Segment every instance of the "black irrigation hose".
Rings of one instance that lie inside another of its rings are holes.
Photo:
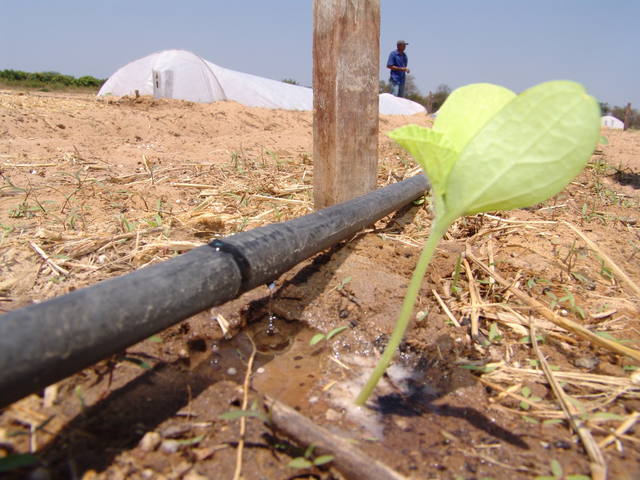
[[[207,308],[224,303],[257,286],[269,283],[300,262],[340,241],[348,238],[360,230],[417,198],[428,189],[428,182],[421,174],[357,198],[296,219],[243,232],[192,250],[167,261],[37,304],[0,315],[0,408],[83,369]]]

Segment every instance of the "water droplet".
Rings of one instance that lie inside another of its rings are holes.
[[[221,355],[217,353],[213,353],[210,358],[209,363],[209,364],[214,370],[218,370],[221,368],[221,364],[222,357]]]
[[[274,321],[278,318],[273,315],[269,315],[268,318],[268,323],[266,329],[266,331],[267,335],[272,336],[278,333],[278,329],[275,325]]]

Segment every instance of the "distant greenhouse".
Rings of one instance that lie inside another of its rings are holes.
[[[118,69],[104,84],[97,95],[113,95],[122,96],[137,93],[141,95],[152,95],[157,98],[172,98],[197,102],[234,101],[247,106],[291,110],[313,110],[313,90],[309,88],[227,69],[214,64],[191,52],[183,50],[164,50],[134,61]],[[425,108],[417,102],[382,93],[379,98],[379,113],[384,114],[393,114],[408,115],[426,112]]]
[[[624,129],[624,124],[622,121],[615,117],[610,115],[606,115],[601,117],[601,126],[605,128],[612,129]]]

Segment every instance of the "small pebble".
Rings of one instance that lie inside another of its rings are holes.
[[[562,440],[557,440],[559,441],[555,441],[553,444],[554,447],[560,449],[567,450],[571,449],[571,445],[572,446],[570,442]]]
[[[631,381],[634,385],[640,385],[640,370],[637,370],[633,372],[630,377]]]
[[[227,374],[230,375],[236,375],[237,373],[237,369],[233,367],[231,367],[227,369]]]
[[[396,418],[394,421],[394,422],[401,430],[405,430],[408,429],[409,425],[406,419],[402,418]]]
[[[325,418],[330,421],[337,421],[340,417],[341,415],[336,410],[332,409],[328,409],[325,414]]]
[[[593,356],[594,357],[581,357],[574,359],[573,363],[577,367],[586,369],[591,370],[595,368],[599,365],[600,361],[597,357]]]
[[[161,437],[160,434],[154,431],[146,433],[141,440],[139,444],[140,447],[143,451],[148,452],[154,451],[157,448],[161,441]]]
[[[173,453],[177,452],[180,448],[181,444],[179,441],[175,440],[164,440],[161,445],[161,450],[166,453]]]

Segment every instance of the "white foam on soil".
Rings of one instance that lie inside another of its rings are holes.
[[[348,357],[343,356],[341,361],[349,365],[352,374],[351,378],[342,381],[333,386],[327,393],[330,401],[333,405],[343,410],[348,420],[361,426],[367,436],[377,439],[382,439],[384,435],[384,427],[382,415],[372,407],[376,405],[376,400],[378,396],[405,391],[406,381],[412,377],[412,372],[402,365],[394,364],[387,369],[387,374],[393,383],[392,386],[386,378],[382,378],[365,406],[361,407],[355,404],[355,400],[374,369],[377,359],[372,357],[352,356]]]

